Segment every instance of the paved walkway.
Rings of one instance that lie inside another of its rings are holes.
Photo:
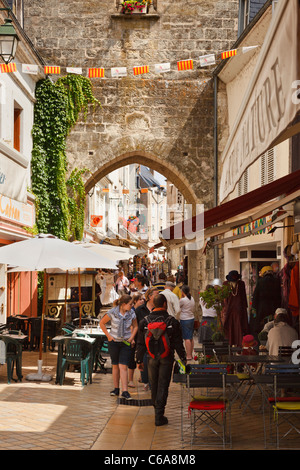
[[[76,372],[67,372],[63,387],[55,384],[55,374],[57,353],[48,351],[43,354],[43,372],[54,375],[53,381],[39,383],[26,380],[26,375],[37,371],[38,354],[35,352],[23,351],[23,382],[8,385],[6,379],[6,365],[0,367],[0,450],[101,450],[180,450],[182,446],[180,431],[180,399],[181,387],[177,384],[171,383],[166,414],[170,422],[167,426],[155,427],[153,408],[149,406],[118,405],[116,398],[110,397],[109,393],[113,386],[111,374],[93,373],[93,383],[82,387],[80,381],[80,374]],[[260,396],[255,399],[256,413],[248,412],[242,415],[237,402],[233,407],[232,424],[233,449],[263,449],[263,425],[260,410]],[[142,385],[136,382],[137,388],[132,390],[133,397],[140,400],[150,398],[150,392],[144,392]],[[189,450],[188,435],[183,447]],[[137,371],[135,379],[139,378]]]

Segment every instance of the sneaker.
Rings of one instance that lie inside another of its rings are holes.
[[[110,396],[119,396],[120,391],[119,388],[116,388],[110,392]]]
[[[126,399],[127,400],[131,400],[132,398],[128,391],[124,391],[121,396],[121,397]]]

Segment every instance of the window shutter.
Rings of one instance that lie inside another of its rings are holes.
[[[261,184],[262,186],[269,183],[273,182],[275,179],[275,149],[273,148],[269,150],[266,153],[261,156]]]

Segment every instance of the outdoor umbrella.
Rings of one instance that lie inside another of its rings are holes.
[[[101,255],[109,257],[116,261],[128,260],[139,254],[146,253],[146,250],[137,250],[129,248],[102,244],[96,243],[91,243],[85,242],[87,243],[79,243],[78,245],[84,248]]]
[[[46,275],[45,270],[51,268],[58,268],[66,270],[73,268],[98,268],[115,269],[116,265],[115,260],[109,258],[94,252],[90,252],[78,245],[60,239],[50,234],[46,235],[42,234],[34,238],[19,242],[14,243],[0,248],[0,264],[8,264],[12,266],[21,266],[20,270],[29,271],[44,271],[44,276]],[[44,316],[45,294],[44,292],[43,308],[41,325],[40,352],[38,364],[38,373],[31,377],[27,376],[30,380],[50,380],[51,378],[43,376],[42,371],[42,347]]]

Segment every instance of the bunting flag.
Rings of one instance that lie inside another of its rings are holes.
[[[0,64],[1,66],[1,73],[6,73],[15,72],[17,71],[16,64],[14,63],[10,63],[8,64]]]
[[[254,46],[250,46],[244,47],[242,48],[243,54],[244,54],[250,51],[259,47],[258,45]]]
[[[60,74],[60,66],[45,66],[44,68],[44,72],[46,75],[51,74]]]
[[[22,64],[22,73],[32,74],[37,75],[38,73],[38,65],[28,64]]]
[[[104,68],[89,68],[88,70],[88,74],[89,78],[104,78]]]
[[[171,69],[170,63],[163,63],[161,64],[155,64],[155,73],[158,73],[169,72]]]
[[[111,76],[114,78],[122,77],[126,77],[127,75],[127,68],[125,67],[117,67],[115,68],[111,68]]]
[[[242,51],[243,54],[262,46],[257,45],[238,48],[218,53],[211,53],[199,57],[200,65],[202,67],[206,67],[214,65],[217,63],[216,59],[227,59],[237,55],[237,51]],[[172,64],[168,62],[153,65],[133,66],[133,74],[136,76],[149,73],[152,66],[153,66],[155,74],[160,74],[166,72],[170,72]],[[111,78],[127,77],[128,71],[127,67],[114,67],[109,69]],[[178,71],[193,70],[194,68],[194,59],[184,60],[176,61]],[[105,78],[105,68],[87,68],[89,78]],[[40,70],[40,66],[35,64],[20,64],[22,67],[22,73],[31,74],[38,74]],[[61,74],[61,66],[43,66],[45,75],[54,74]],[[16,72],[16,64],[12,63],[10,64],[1,64],[1,72]],[[71,73],[81,75],[84,70],[80,67],[66,67],[65,69],[67,73]]]
[[[147,73],[149,73],[149,67],[148,65],[146,66],[139,66],[133,67],[133,69],[134,75],[139,75]]]
[[[141,188],[140,191],[142,193],[148,193],[148,188]]]
[[[82,75],[82,68],[80,67],[67,67],[66,69],[67,73],[71,73],[80,75],[81,73]]]
[[[190,60],[186,60],[180,61],[177,62],[177,66],[179,71],[186,70],[194,69],[193,68],[193,61],[191,58]]]
[[[109,192],[109,188],[104,188],[103,187],[102,192],[107,193]]]
[[[124,194],[129,194],[129,189],[123,189],[122,192]]]
[[[223,52],[222,51],[221,58],[223,60],[237,55],[237,49],[233,49],[235,50],[231,50]]]
[[[216,63],[216,59],[215,54],[207,54],[209,55],[205,55],[200,57],[199,56],[200,62],[201,67],[209,66],[211,65],[215,65]]]

